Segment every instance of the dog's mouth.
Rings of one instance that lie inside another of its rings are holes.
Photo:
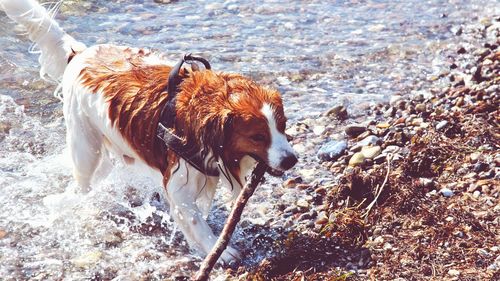
[[[280,177],[283,176],[285,171],[278,169],[273,168],[268,165],[265,161],[258,156],[254,154],[250,154],[250,155],[254,160],[258,162],[263,163],[267,166],[266,172],[272,176],[276,177]]]
[[[284,172],[284,171],[276,169],[270,168],[272,167],[267,166],[267,173],[271,175],[272,176],[276,177],[280,177],[283,176]]]

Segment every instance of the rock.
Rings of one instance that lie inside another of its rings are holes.
[[[345,132],[348,136],[355,137],[366,131],[366,127],[362,125],[358,124],[353,124],[346,126],[345,131]]]
[[[154,0],[155,3],[162,4],[168,4],[173,2],[177,0]]]
[[[390,124],[388,123],[378,123],[376,126],[376,128],[383,129],[389,128],[390,126]]]
[[[314,179],[317,172],[317,169],[313,168],[311,169],[300,169],[298,172],[304,180],[309,181],[315,180]]]
[[[420,103],[415,106],[415,110],[420,113],[422,113],[426,112],[426,105],[422,103]]]
[[[330,161],[338,159],[340,156],[344,154],[344,153],[347,148],[347,143],[344,139],[340,141],[332,141],[322,146],[319,150],[317,154],[318,158],[325,161]]]
[[[350,149],[353,151],[355,151],[360,149],[363,147],[368,146],[372,146],[377,144],[380,140],[381,139],[376,136],[371,135],[366,137],[360,141],[356,143],[357,144]],[[353,149],[356,148],[358,149]]]
[[[302,183],[302,178],[300,177],[293,177],[295,178],[290,178],[284,181],[283,183],[283,187],[288,188],[292,188],[296,186],[297,184]]]
[[[386,147],[383,151],[384,154],[393,153],[398,153],[401,149],[401,147],[394,145],[390,145]]]
[[[326,128],[325,126],[319,125],[318,126],[314,126],[313,131],[314,134],[319,136],[323,134],[324,131],[325,133]]]
[[[454,269],[450,269],[448,272],[448,275],[453,276],[459,276],[460,274],[460,272],[459,271]]]
[[[293,144],[293,148],[296,153],[301,154],[307,151],[306,147],[301,143],[299,143],[294,145]]]
[[[394,106],[398,105],[398,103],[404,98],[400,95],[392,95],[390,99],[389,104],[394,107]]]
[[[329,220],[328,219],[327,214],[326,216],[325,212],[320,212],[316,221],[314,222],[317,224],[322,225],[328,223]]]
[[[364,157],[366,159],[372,159],[379,155],[381,152],[381,148],[380,146],[368,147],[368,146],[362,148],[361,153]]]
[[[301,183],[299,184],[298,185],[297,183],[296,188],[301,190],[305,190],[311,187],[309,184]]]
[[[457,51],[458,54],[463,54],[467,53],[467,51],[464,47],[460,47]]]
[[[92,251],[94,252],[89,252],[82,255],[76,258],[71,260],[71,261],[74,265],[78,267],[85,268],[93,267],[100,259],[102,255],[103,254],[99,251]]]
[[[383,117],[394,117],[394,114],[395,116],[397,110],[396,109],[396,108],[391,106],[388,110],[385,111],[383,115],[385,116]]]
[[[450,197],[454,195],[454,193],[451,189],[447,188],[443,188],[439,191],[443,196],[448,197]]]
[[[1,229],[0,230],[0,239],[2,239],[7,236],[7,232]]]
[[[480,248],[476,250],[477,253],[483,257],[489,257],[490,255],[487,250]]]
[[[106,234],[103,240],[104,240],[106,246],[109,247],[114,247],[121,243],[123,240],[122,234],[120,232],[116,231],[117,232]]]
[[[480,191],[479,190],[475,190],[477,191],[474,191],[472,196],[474,197],[472,198],[478,199],[480,195]]]
[[[387,251],[391,251],[393,248],[393,247],[390,243],[386,242],[385,244],[384,242],[383,249]]]
[[[433,180],[429,178],[419,178],[419,184],[421,187],[428,188],[432,187],[434,184]]]
[[[479,162],[475,164],[473,169],[474,171],[474,172],[478,173],[486,170],[489,166],[489,165],[483,162]]]
[[[341,105],[337,106],[335,106],[330,109],[323,114],[325,116],[330,116],[335,118],[339,120],[343,120],[347,119],[348,115],[348,113],[345,107]]]
[[[349,162],[349,166],[356,166],[360,165],[364,163],[365,158],[362,152],[357,152],[350,158]]]
[[[440,121],[436,126],[436,130],[440,131],[441,130],[446,127],[446,126],[448,123],[448,121],[444,120],[442,121]]]
[[[327,193],[327,189],[323,186],[321,186],[319,187],[314,190],[315,192],[315,193],[319,194],[324,195]]]
[[[300,200],[297,200],[296,204],[298,207],[305,208],[309,208],[310,205],[309,204],[307,201],[308,200],[302,199],[298,199]]]

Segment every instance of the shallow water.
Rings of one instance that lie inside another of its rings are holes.
[[[58,17],[59,23],[73,36],[89,45],[100,43],[113,43],[154,48],[167,53],[174,61],[188,51],[201,54],[210,59],[214,69],[248,74],[260,82],[279,88],[284,96],[287,115],[293,120],[315,116],[336,104],[344,104],[353,112],[361,112],[367,105],[384,100],[396,93],[404,94],[425,89],[431,76],[438,74],[447,66],[445,47],[460,43],[460,39],[451,32],[462,24],[471,23],[500,12],[496,1],[406,1],[400,4],[393,1],[253,1],[178,1],[171,4],[157,4],[151,1],[66,1]],[[40,279],[86,279],[90,278],[130,280],[149,277],[157,279],[192,273],[200,261],[197,253],[190,251],[170,220],[162,196],[162,188],[153,186],[148,179],[119,164],[107,179],[95,185],[92,192],[87,195],[75,194],[71,173],[71,164],[64,149],[65,131],[60,102],[51,95],[55,87],[39,79],[36,56],[27,52],[30,44],[17,27],[2,14],[0,20],[0,162],[0,276],[7,280]],[[245,265],[253,265],[272,253],[274,241],[282,236],[284,224],[275,205],[290,205],[305,194],[299,191],[282,189],[275,179],[260,187],[247,208],[246,216],[232,241],[246,256]],[[209,220],[214,229],[220,230],[227,213],[225,206],[226,198],[223,192],[218,197]]]

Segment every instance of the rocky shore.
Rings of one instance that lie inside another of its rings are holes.
[[[282,240],[273,244],[275,255],[252,268],[241,267],[236,270],[227,270],[227,274],[236,280],[500,280],[500,109],[500,23],[498,19],[483,20],[477,25],[455,27],[453,33],[464,38],[463,44],[450,51],[449,69],[445,69],[437,76],[430,77],[428,90],[392,96],[389,102],[368,107],[360,114],[352,116],[347,107],[335,106],[316,119],[305,119],[295,123],[287,130],[298,153],[302,156],[301,165],[283,184],[284,189],[300,189],[304,196],[291,206],[276,206],[286,221]]]

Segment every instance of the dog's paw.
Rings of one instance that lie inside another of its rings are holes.
[[[223,262],[226,265],[230,265],[234,264],[239,260],[241,259],[241,255],[240,255],[239,251],[229,246],[228,246],[224,252],[222,254],[219,260],[219,262]]]

